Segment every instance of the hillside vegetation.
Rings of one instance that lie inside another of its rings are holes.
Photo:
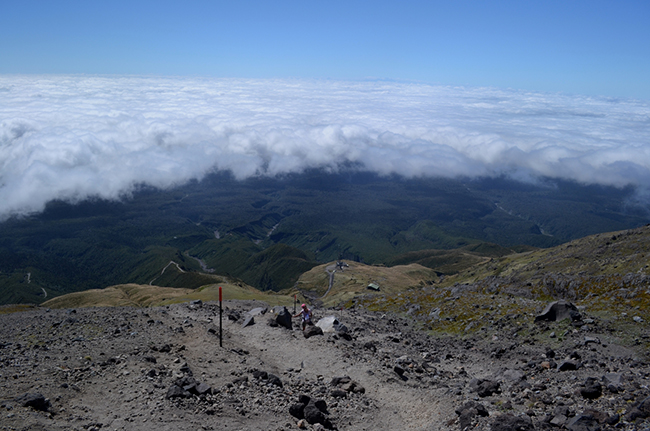
[[[284,305],[291,308],[295,300],[309,302],[319,310],[326,307],[361,308],[410,316],[418,327],[435,334],[469,335],[474,333],[497,334],[503,325],[515,325],[522,339],[530,343],[554,337],[560,342],[576,328],[569,322],[554,327],[535,324],[534,319],[551,300],[564,299],[574,303],[582,310],[599,319],[605,330],[629,344],[650,347],[650,335],[640,323],[650,321],[650,279],[647,252],[650,248],[650,225],[641,228],[591,236],[553,248],[515,253],[498,257],[485,257],[478,263],[450,276],[415,263],[390,267],[343,261],[343,266],[337,266],[335,261],[317,266],[302,274],[294,287],[280,292],[264,292],[240,282],[222,278],[219,283],[211,283],[196,289],[174,288],[130,284],[64,295],[45,302],[43,306],[54,308],[67,308],[97,306],[132,306],[145,307],[197,300],[214,301],[218,300],[218,286],[223,286],[224,299],[262,300],[271,305]],[[368,289],[370,282],[379,287],[379,292]],[[501,250],[492,248],[495,256],[501,255]]]
[[[647,213],[628,205],[632,190],[542,180],[537,184],[523,184],[505,179],[461,179],[384,177],[353,170],[336,173],[315,171],[275,178],[252,178],[242,182],[222,173],[167,191],[142,188],[120,202],[92,200],[77,203],[51,202],[42,214],[10,219],[0,223],[0,303],[37,303],[67,293],[130,283],[193,288],[208,284],[210,273],[235,278],[258,289],[278,291],[292,288],[302,273],[336,259],[389,266],[419,263],[448,276],[482,261],[484,257],[495,257],[527,247],[550,247],[591,234],[640,226],[647,221]],[[194,278],[160,273],[171,261]]]
[[[611,332],[633,344],[642,344],[650,348],[650,335],[640,323],[650,321],[650,280],[648,254],[650,247],[650,225],[637,229],[594,235],[553,248],[514,254],[488,260],[430,285],[424,282],[418,287],[396,295],[366,295],[357,298],[347,305],[411,315],[419,321],[422,327],[434,332],[464,334],[480,331],[491,331],[507,322],[515,322],[521,329],[521,334],[531,342],[540,338],[548,338],[552,330],[540,331],[540,327],[533,325],[534,318],[550,300],[566,299],[605,322]],[[568,323],[564,330],[570,332],[575,329]]]

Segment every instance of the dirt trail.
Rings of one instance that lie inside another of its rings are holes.
[[[254,325],[242,328],[243,317],[233,321],[228,318],[266,304],[250,301],[226,301],[223,348],[218,345],[218,304],[183,304],[142,309],[125,307],[52,310],[37,308],[22,313],[0,314],[0,424],[8,430],[133,430],[137,431],[258,430],[284,431],[297,429],[298,420],[288,412],[301,394],[325,401],[331,422],[341,431],[402,430],[429,431],[460,430],[455,409],[470,400],[478,400],[489,410],[490,418],[473,418],[480,428],[504,413],[522,416],[532,414],[537,425],[561,403],[568,403],[576,414],[589,407],[608,415],[631,409],[632,403],[649,397],[650,364],[612,342],[605,333],[588,333],[603,340],[602,344],[583,343],[585,329],[568,332],[562,342],[554,341],[558,359],[579,354],[585,363],[578,371],[562,372],[540,365],[548,352],[547,346],[524,343],[515,332],[516,322],[502,328],[498,337],[433,338],[415,329],[414,320],[363,310],[316,310],[315,322],[331,313],[347,326],[348,333],[328,333],[306,339],[300,330],[269,326],[272,313],[256,316]],[[623,375],[617,395],[605,394],[597,400],[582,400],[579,389],[587,377],[600,378],[606,372]],[[211,394],[169,397],[175,383],[190,378],[211,388]],[[52,404],[45,412],[22,406],[14,397],[28,393],[42,393]],[[499,379],[502,385],[499,393],[479,398],[469,383],[474,379]],[[348,376],[365,390],[335,395],[332,378]],[[260,370],[278,376],[281,386],[255,376]],[[521,377],[516,382],[504,377],[504,370]],[[635,429],[626,425],[619,429]]]

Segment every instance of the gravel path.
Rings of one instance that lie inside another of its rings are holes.
[[[305,338],[300,330],[268,325],[274,314],[256,315],[253,326],[242,327],[244,312],[265,304],[229,300],[224,315],[224,348],[219,348],[217,304],[184,304],[153,308],[99,308],[68,310],[33,309],[27,312],[0,315],[0,430],[258,430],[323,429],[322,425],[306,423],[288,413],[302,395],[324,400],[330,426],[342,430],[461,430],[462,419],[481,430],[510,415],[528,419],[534,429],[548,429],[551,420],[563,421],[557,429],[566,429],[570,421],[591,408],[602,415],[601,429],[609,429],[605,419],[620,414],[616,429],[643,429],[648,419],[629,416],[634,407],[649,396],[650,366],[634,352],[612,343],[605,334],[576,328],[550,355],[548,347],[518,340],[506,326],[498,339],[474,337],[435,339],[415,329],[412,320],[360,310],[315,310],[315,321],[331,313],[349,330]],[[594,376],[601,383],[606,374],[621,378],[593,399],[581,395],[586,379]],[[469,401],[481,402],[490,416],[460,416],[454,411]],[[41,409],[24,405],[18,396],[41,393],[50,403]],[[476,390],[481,381],[497,381],[500,389],[487,395]],[[581,365],[576,371],[558,371],[559,363],[572,357]],[[348,377],[353,384],[336,384],[338,377]],[[584,342],[586,335],[600,341]]]

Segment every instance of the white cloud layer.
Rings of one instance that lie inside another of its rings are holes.
[[[40,211],[53,198],[74,201],[94,196],[112,199],[128,194],[138,184],[144,183],[163,188],[197,179],[214,170],[230,170],[238,178],[296,172],[315,167],[334,168],[349,161],[381,174],[395,173],[406,176],[483,176],[507,174],[517,178],[551,177],[618,186],[628,185],[650,186],[650,104],[637,100],[558,95],[483,88],[456,88],[407,83],[131,77],[41,76],[0,76],[0,217]]]

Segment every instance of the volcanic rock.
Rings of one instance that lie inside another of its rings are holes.
[[[15,399],[18,403],[24,407],[31,407],[35,409],[35,410],[46,411],[51,407],[50,401],[44,397],[41,393],[27,393]]]
[[[549,303],[544,310],[535,318],[535,322],[544,321],[560,321],[568,318],[574,321],[578,321],[582,318],[576,306],[571,303],[562,300]]]
[[[515,416],[511,414],[504,414],[495,417],[492,421],[491,426],[491,431],[533,431],[534,427],[531,419],[527,415],[519,416]]]
[[[275,322],[279,325],[290,330],[293,329],[292,322],[292,316],[288,310],[287,311],[286,307],[282,307],[282,308],[277,314],[276,319],[275,317]]]
[[[469,383],[470,391],[475,392],[481,397],[485,397],[490,396],[500,391],[500,386],[499,382],[489,380],[485,379],[472,379]]]
[[[596,399],[602,395],[602,386],[596,378],[590,377],[584,382],[583,386],[580,390],[581,395],[585,398],[590,399]]]
[[[584,414],[579,414],[572,418],[567,422],[566,427],[569,431],[600,431],[601,428],[597,420],[591,415],[582,413]]]
[[[303,334],[305,338],[309,338],[316,335],[323,335],[323,332],[321,328],[317,326],[313,325],[306,325],[305,330],[304,329]]]

